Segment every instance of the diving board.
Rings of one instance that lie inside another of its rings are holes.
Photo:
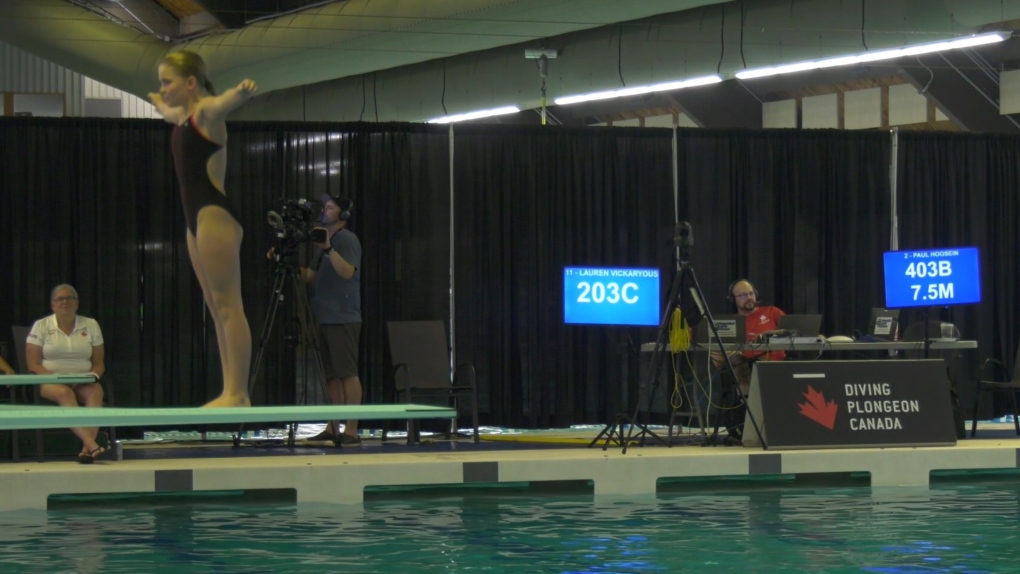
[[[224,408],[183,407],[165,408],[70,408],[54,406],[5,406],[0,409],[0,430],[13,430],[111,426],[116,427],[265,423],[317,422],[326,420],[347,419],[365,420],[451,418],[456,417],[456,408],[413,404],[387,404],[383,405],[331,405],[267,406]]]

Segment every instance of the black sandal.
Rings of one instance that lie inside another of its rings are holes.
[[[101,446],[96,446],[98,447],[90,451],[84,451],[78,454],[78,460],[79,464],[91,464],[98,458],[108,452],[108,449]]]

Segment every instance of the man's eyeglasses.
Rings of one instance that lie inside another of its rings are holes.
[[[742,299],[751,297],[755,295],[754,292],[744,292],[746,293],[742,293],[734,295],[734,297],[738,299]]]
[[[53,303],[59,303],[76,301],[78,297],[70,296],[66,296],[62,297],[58,297],[53,299],[52,300]]]

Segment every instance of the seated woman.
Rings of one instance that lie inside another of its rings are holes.
[[[15,374],[14,369],[4,360],[2,356],[0,356],[0,375],[11,375]]]
[[[70,385],[60,384],[44,384],[39,386],[40,396],[65,407],[102,407],[103,390],[98,381],[105,371],[103,335],[96,320],[77,315],[79,304],[77,291],[70,284],[60,284],[51,291],[51,307],[54,314],[35,322],[26,341],[26,362],[30,372],[36,374],[91,374],[97,382]],[[83,446],[78,458],[78,463],[89,464],[108,451],[96,442],[98,428],[72,428],[71,431],[81,439]]]

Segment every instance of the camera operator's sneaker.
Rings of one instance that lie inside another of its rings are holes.
[[[319,442],[324,441],[335,441],[335,435],[327,428],[318,434],[305,440],[310,441],[315,441]]]
[[[352,447],[361,446],[362,442],[360,437],[352,435],[346,433],[342,433],[337,437],[334,440],[336,446],[347,447]]]

